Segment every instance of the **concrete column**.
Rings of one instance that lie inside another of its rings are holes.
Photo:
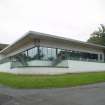
[[[99,55],[98,53],[98,61],[100,61],[104,62],[104,54],[100,53]]]
[[[100,58],[100,54],[98,54],[98,61],[100,62],[101,61]]]
[[[104,63],[105,56],[103,53],[102,56],[102,60]]]

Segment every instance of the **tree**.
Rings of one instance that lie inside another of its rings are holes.
[[[105,25],[101,24],[100,23],[101,28],[100,26],[97,31],[94,31],[91,35],[91,36],[87,41],[87,42],[97,44],[104,45],[105,47]]]

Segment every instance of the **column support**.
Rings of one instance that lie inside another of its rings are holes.
[[[100,52],[98,55],[98,61],[100,62],[101,61],[100,58]]]

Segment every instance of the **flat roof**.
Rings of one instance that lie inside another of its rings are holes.
[[[27,32],[24,36],[17,40],[13,43],[10,45],[9,45],[2,50],[1,49],[0,53],[6,53],[11,50],[11,49],[16,47],[17,44],[22,43],[23,39],[25,41],[27,39],[31,38],[32,39],[36,38],[43,39],[47,39],[45,38],[51,39],[62,40],[63,41],[74,42],[74,43],[83,45],[92,47],[97,48],[104,50],[105,50],[105,46],[100,45],[96,44],[90,43],[85,42],[72,39],[58,36],[44,33],[37,32],[33,31],[28,31],[30,32]]]

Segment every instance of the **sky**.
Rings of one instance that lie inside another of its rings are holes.
[[[19,38],[21,37],[27,32],[31,30],[54,35],[61,36],[78,40],[85,41],[91,36],[89,35],[101,25],[99,24],[105,24],[105,0],[0,0],[0,43],[11,43],[15,41]]]

